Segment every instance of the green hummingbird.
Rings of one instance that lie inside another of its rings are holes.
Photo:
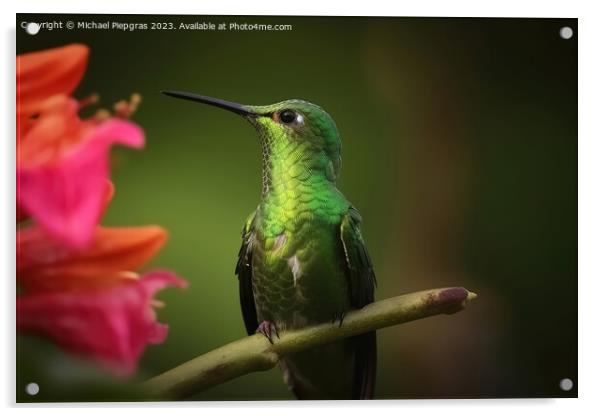
[[[360,308],[374,301],[375,277],[371,261],[360,231],[361,215],[335,186],[341,167],[341,142],[335,122],[328,113],[317,105],[298,99],[292,99],[265,106],[243,105],[215,98],[179,91],[163,91],[167,95],[214,106],[239,114],[251,123],[259,135],[262,149],[262,190],[259,205],[245,222],[235,273],[238,277],[240,304],[248,335],[261,331],[272,343],[281,331],[329,321],[341,323],[347,311]],[[284,379],[298,399],[369,399],[373,397],[376,367],[376,332],[371,332],[287,356],[279,362]]]

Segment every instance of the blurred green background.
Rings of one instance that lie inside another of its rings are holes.
[[[363,232],[374,262],[378,280],[377,299],[439,286],[465,286],[480,296],[463,314],[440,316],[379,331],[377,398],[509,397],[577,396],[577,19],[386,18],[171,16],[17,15],[17,54],[77,42],[91,46],[89,68],[75,96],[99,93],[105,107],[138,91],[144,100],[134,120],[146,130],[148,144],[143,151],[115,148],[112,155],[116,197],[103,221],[107,226],[160,224],[171,232],[168,244],[148,268],[159,266],[173,269],[191,282],[188,291],[169,290],[158,295],[168,304],[158,315],[172,328],[166,344],[149,347],[141,364],[141,377],[152,376],[221,345],[246,335],[238,307],[237,280],[233,273],[244,219],[257,205],[260,192],[260,147],[254,132],[244,120],[222,110],[161,96],[161,89],[181,89],[249,104],[266,104],[289,98],[302,98],[321,105],[336,119],[343,142],[343,171],[338,186],[364,216]],[[144,31],[56,30],[31,36],[19,27],[22,21],[69,20],[77,21],[259,23],[293,25],[291,32],[148,30]],[[277,369],[245,376],[194,396],[194,400],[292,399]],[[560,390],[559,380],[569,377],[576,383],[571,392]],[[576,34],[568,41],[558,35],[562,26],[571,26]]]

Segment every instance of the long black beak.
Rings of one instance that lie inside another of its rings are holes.
[[[217,107],[245,116],[255,117],[259,115],[244,105],[215,98],[182,91],[160,91],[164,94],[173,97],[206,104]]]

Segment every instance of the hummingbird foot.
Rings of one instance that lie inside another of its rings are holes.
[[[343,321],[346,314],[346,312],[337,312],[333,314],[332,322],[333,324],[338,321],[338,323],[339,329],[342,325]]]
[[[259,325],[256,331],[257,333],[261,333],[262,334],[268,339],[271,344],[273,344],[273,335],[276,335],[277,338],[279,338],[279,335],[277,327],[275,323],[271,321],[262,321]]]

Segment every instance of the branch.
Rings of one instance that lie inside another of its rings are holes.
[[[468,302],[476,298],[476,294],[459,287],[454,287],[422,291],[386,299],[370,304],[359,310],[350,311],[345,317],[342,325],[326,323],[280,333],[280,339],[276,338],[273,345],[260,333],[230,343],[195,358],[144,382],[142,386],[155,395],[172,398],[185,397],[251,372],[267,370],[275,366],[281,357],[320,345],[374,330],[440,314],[453,314],[463,309]]]

